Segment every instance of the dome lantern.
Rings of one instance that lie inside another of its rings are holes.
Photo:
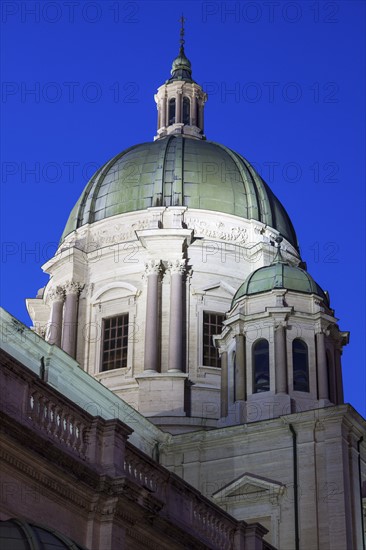
[[[192,78],[192,72],[191,63],[187,57],[184,50],[184,25],[185,19],[182,14],[180,20],[181,24],[180,37],[180,47],[178,55],[173,61],[171,72],[171,78],[162,85],[155,96],[155,100],[157,104],[158,113],[157,134],[154,140],[173,134],[183,134],[198,139],[205,139],[204,133],[204,105],[207,99],[207,95],[203,90]]]

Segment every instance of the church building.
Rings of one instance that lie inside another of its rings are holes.
[[[207,94],[193,78],[191,63],[185,53],[182,26],[179,54],[173,61],[170,77],[156,90],[157,130],[153,141],[131,146],[104,164],[90,179],[70,214],[55,255],[43,267],[50,280],[26,305],[34,326],[30,330],[2,309],[1,316],[2,444],[3,484],[0,506],[0,546],[5,549],[77,548],[91,550],[155,548],[177,549],[304,550],[365,550],[366,502],[366,420],[344,401],[341,360],[343,347],[349,343],[349,333],[340,328],[329,294],[313,279],[301,257],[295,229],[283,205],[245,157],[205,135],[204,114]]]

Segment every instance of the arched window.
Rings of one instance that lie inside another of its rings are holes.
[[[253,393],[258,393],[268,391],[270,390],[269,367],[269,344],[267,340],[261,339],[254,344],[253,349]]]
[[[183,124],[189,125],[190,123],[190,102],[189,98],[185,97],[183,99]]]
[[[173,98],[169,100],[169,125],[171,125],[175,123],[175,117],[176,105],[175,98]]]
[[[309,392],[309,377],[308,354],[308,348],[305,342],[298,338],[294,339],[292,344],[293,362],[293,390],[298,391]]]

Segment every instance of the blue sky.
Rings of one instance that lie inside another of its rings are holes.
[[[1,222],[2,260],[1,303],[8,311],[29,325],[24,299],[33,296],[48,281],[40,266],[53,255],[70,211],[95,168],[128,146],[153,139],[156,128],[156,108],[153,96],[158,86],[168,78],[172,60],[178,52],[179,30],[178,18],[183,10],[186,19],[186,52],[193,65],[193,77],[210,93],[205,113],[207,137],[237,150],[252,162],[285,206],[295,226],[304,260],[316,281],[328,291],[342,330],[351,330],[350,344],[343,352],[345,399],[365,415],[365,162],[365,3],[360,1],[228,2],[122,2],[105,0],[101,2],[20,2],[4,1],[1,6],[2,33]]]

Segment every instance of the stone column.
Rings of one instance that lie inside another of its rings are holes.
[[[168,372],[182,372],[182,347],[183,325],[183,275],[185,268],[185,260],[176,260],[167,263],[171,274],[170,287],[170,309],[169,332]]]
[[[342,375],[341,360],[341,356],[342,352],[340,348],[336,347],[334,355],[336,375],[337,398],[337,404],[344,404],[343,385]]]
[[[160,129],[162,125],[161,124],[161,102],[160,99],[157,105],[158,116],[157,123],[157,130],[159,130]]]
[[[159,360],[158,356],[159,344],[159,304],[158,299],[159,291],[158,287],[159,281],[159,275],[161,268],[161,260],[151,260],[146,263],[145,270],[147,277],[147,292],[146,315],[145,340],[144,359],[144,370],[147,371],[157,372],[159,368]]]
[[[192,99],[191,118],[191,125],[196,126],[198,126],[197,121],[197,94],[195,93],[193,93]]]
[[[325,340],[325,336],[324,332],[316,333],[317,355],[317,367],[318,385],[319,399],[329,399],[329,390],[327,366],[326,355]]]
[[[72,357],[75,358],[76,356],[77,323],[78,303],[80,293],[83,287],[80,283],[72,281],[67,283],[63,287],[66,295],[63,321],[62,340],[62,349]]]
[[[160,102],[160,127],[164,128],[166,125],[166,100],[164,97]]]
[[[286,395],[288,391],[287,376],[287,360],[286,337],[286,328],[285,324],[281,323],[275,326],[274,332],[275,362],[275,367],[276,393],[286,393]]]
[[[178,90],[176,94],[176,115],[175,122],[178,123],[182,123],[182,91],[180,90]]]
[[[203,133],[204,129],[204,111],[203,104],[200,104],[199,107],[199,122],[198,126],[202,131]]]
[[[244,334],[240,334],[235,336],[236,342],[236,400],[246,400],[246,357],[245,342],[245,338]]]
[[[221,352],[221,409],[220,416],[223,418],[228,416],[228,355],[227,351]]]
[[[62,326],[63,314],[63,308],[65,297],[65,291],[60,285],[50,291],[49,296],[51,303],[51,311],[50,320],[47,329],[46,336],[46,340],[51,344],[58,345],[56,346],[61,347]]]

